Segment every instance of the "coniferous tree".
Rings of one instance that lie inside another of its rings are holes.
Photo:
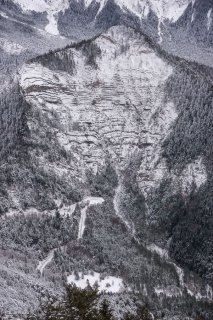
[[[112,310],[110,308],[109,303],[105,300],[104,299],[101,305],[101,309],[100,307],[99,313],[101,320],[112,320],[114,319],[113,316]]]
[[[197,320],[205,320],[203,316],[199,315],[194,319]]]
[[[97,319],[97,312],[96,305],[98,296],[98,292],[90,287],[89,287],[85,289],[80,289],[78,288],[74,285],[67,285],[66,287],[66,291],[64,299],[64,303],[63,309],[64,307],[66,317],[64,319],[68,320],[70,315],[71,315],[77,320],[77,319],[82,320],[93,320]]]
[[[144,307],[139,307],[137,311],[137,320],[152,320],[152,317],[148,309],[146,308],[148,307],[142,306]]]
[[[136,320],[136,316],[132,314],[128,313],[126,315],[125,313],[123,320]]]

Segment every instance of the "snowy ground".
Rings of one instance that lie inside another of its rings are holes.
[[[86,288],[89,283],[92,287],[93,286],[98,283],[99,291],[101,292],[103,291],[109,293],[117,293],[123,290],[124,289],[123,280],[120,278],[115,277],[111,276],[108,276],[103,279],[102,279],[100,274],[96,272],[91,272],[91,273],[87,275],[83,275],[83,273],[79,271],[79,277],[75,277],[74,273],[69,276],[68,275],[67,281],[69,284],[73,283],[78,287],[82,289]]]

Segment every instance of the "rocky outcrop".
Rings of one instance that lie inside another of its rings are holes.
[[[38,166],[52,172],[60,178],[69,177],[70,181],[77,179],[82,183],[87,183],[86,172],[91,170],[95,175],[104,168],[109,158],[121,179],[133,156],[140,156],[140,164],[137,170],[136,179],[143,196],[147,199],[160,185],[165,179],[172,179],[173,192],[180,192],[187,197],[194,185],[198,188],[206,181],[206,172],[201,158],[185,167],[178,173],[168,168],[163,153],[162,145],[170,133],[173,124],[178,115],[173,103],[166,90],[167,81],[173,71],[174,66],[170,65],[151,48],[141,35],[125,27],[115,27],[94,40],[54,53],[50,56],[38,58],[23,66],[20,76],[20,82],[26,102],[31,106],[31,110],[27,117],[27,124],[30,135],[29,139],[40,151],[33,149],[29,152],[35,157]],[[69,155],[70,160],[69,165],[58,161],[52,161],[45,149],[41,148],[43,136],[51,135],[52,141]],[[66,56],[66,69],[60,69]],[[35,112],[40,115],[35,117]]]
[[[153,51],[141,36],[130,29],[122,27],[117,27],[93,41],[99,53],[94,65],[89,62],[85,48],[73,49],[67,49],[67,54],[72,57],[73,65],[73,74],[48,69],[38,62],[24,65],[21,72],[21,86],[27,102],[38,110],[51,121],[55,119],[54,130],[54,138],[67,152],[72,153],[75,163],[72,164],[73,174],[83,179],[86,170],[90,168],[96,173],[105,163],[105,158],[109,155],[118,171],[124,170],[129,160],[134,153],[143,153],[143,159],[140,171],[141,188],[145,191],[146,185],[143,175],[147,174],[150,166],[154,167],[159,157],[161,143],[167,134],[176,116],[173,104],[166,96],[164,90],[165,83],[172,72],[172,68]],[[40,130],[40,124],[28,119],[28,126],[33,136],[35,131]],[[44,160],[44,153],[39,159],[41,164]]]
[[[167,178],[171,181],[169,195],[180,191],[185,199],[196,184],[197,191],[207,178],[202,156],[186,165],[178,172],[168,166],[167,160],[163,155],[163,144],[170,134],[181,110],[176,109],[167,87],[176,67],[150,45],[142,35],[129,28],[120,26],[112,28],[107,32],[92,40],[69,46],[62,50],[57,50],[31,60],[21,68],[19,81],[24,103],[24,113],[18,148],[19,154],[12,166],[11,180],[7,189],[10,200],[8,206],[9,215],[24,213],[26,217],[31,214],[42,215],[73,215],[73,238],[62,245],[67,245],[68,257],[64,251],[65,260],[74,263],[83,257],[81,264],[88,263],[95,267],[99,268],[102,257],[99,252],[109,255],[107,268],[115,270],[122,268],[128,282],[135,282],[134,272],[137,272],[137,283],[147,295],[154,296],[157,302],[163,296],[170,299],[176,298],[182,301],[183,297],[192,295],[197,300],[212,300],[211,287],[178,266],[169,257],[165,237],[159,247],[155,241],[155,234],[150,232],[146,220],[151,198]],[[104,199],[99,206],[85,206],[81,211],[76,204],[82,203],[82,199],[100,199]],[[49,257],[40,261],[49,267],[54,263],[53,251]],[[78,238],[76,230],[79,219],[81,221]],[[124,262],[127,252],[130,256],[126,266]],[[115,264],[111,256],[115,253],[118,260]],[[111,236],[113,240],[108,249],[108,243]]]

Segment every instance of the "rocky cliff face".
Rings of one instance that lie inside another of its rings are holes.
[[[53,133],[57,143],[61,145],[67,152],[72,153],[80,172],[79,178],[83,179],[86,170],[91,168],[95,173],[105,165],[105,160],[109,155],[115,166],[116,170],[123,171],[134,153],[143,153],[146,162],[151,162],[146,158],[155,151],[156,159],[160,153],[157,149],[167,134],[172,123],[177,115],[172,102],[167,99],[164,92],[165,83],[172,72],[172,67],[160,58],[156,54],[139,34],[135,34],[133,30],[121,27],[113,28],[108,33],[99,37],[93,42],[84,44],[77,50],[67,49],[66,53],[72,66],[72,73],[60,72],[45,67],[40,63],[36,62],[23,66],[21,73],[21,86],[27,102],[37,108],[45,118],[57,119]],[[40,124],[36,126],[29,123],[31,129],[39,130]],[[59,51],[58,57],[64,59]]]
[[[180,174],[170,171],[162,154],[163,150],[162,146],[169,134],[178,114],[173,101],[168,94],[166,88],[167,82],[173,71],[174,67],[156,53],[148,44],[143,37],[132,30],[124,27],[116,27],[91,42],[86,42],[74,49],[69,48],[52,55],[58,59],[52,69],[51,62],[46,63],[43,57],[34,60],[21,68],[20,83],[26,101],[31,107],[32,114],[27,114],[27,124],[30,142],[39,146],[48,132],[56,145],[69,154],[70,162],[69,166],[49,160],[49,154],[44,150],[35,151],[32,147],[31,152],[40,166],[53,171],[61,177],[65,176],[71,179],[78,177],[79,181],[86,181],[86,174],[89,169],[95,174],[104,168],[109,157],[118,175],[122,176],[129,164],[131,158],[141,156],[140,165],[137,172],[137,182],[143,195],[147,197],[152,190],[157,188],[164,179],[172,178],[174,188],[182,190],[183,194],[190,192],[193,183],[199,188],[206,180],[205,168],[201,158],[188,165]],[[63,61],[67,59],[66,70],[60,70],[59,61]],[[39,115],[38,119],[33,118],[36,111]]]
[[[180,0],[167,1],[147,0],[139,1],[111,0],[83,1],[73,0],[35,1],[31,6],[27,0],[5,0],[2,5],[1,19],[6,19],[10,29],[12,24],[20,24],[25,28],[32,33],[32,31],[41,50],[45,46],[53,47],[47,38],[52,37],[52,41],[59,43],[57,37],[62,36],[66,38],[83,39],[91,37],[106,30],[111,26],[123,24],[139,28],[163,47],[179,56],[192,60],[204,63],[209,65],[212,58],[212,6],[211,1],[207,0],[200,1]],[[19,42],[24,42],[15,29],[16,34],[15,41],[20,37]],[[45,37],[47,42],[42,45],[41,38]],[[28,38],[28,47],[32,47]]]
[[[55,241],[48,247],[52,258],[43,260],[54,264],[59,259],[59,269],[63,265],[62,261],[70,261],[68,269],[79,266],[79,270],[91,268],[101,271],[106,268],[108,273],[113,272],[123,277],[126,284],[135,287],[141,291],[145,297],[154,296],[154,304],[159,305],[160,296],[179,301],[184,310],[188,308],[183,302],[185,297],[207,303],[212,300],[212,292],[209,283],[196,277],[192,272],[184,271],[169,258],[168,251],[169,246],[168,235],[156,229],[155,220],[159,218],[152,204],[158,204],[156,199],[152,200],[159,191],[165,181],[170,181],[170,191],[163,192],[163,197],[180,194],[187,199],[195,184],[197,191],[206,182],[207,176],[205,166],[201,157],[183,167],[179,172],[170,168],[164,155],[164,143],[169,138],[180,111],[175,106],[175,102],[167,88],[178,65],[170,62],[160,55],[150,46],[142,35],[129,28],[123,27],[113,27],[109,31],[94,39],[33,59],[22,67],[19,78],[22,95],[25,102],[23,124],[19,133],[18,164],[11,161],[12,172],[8,170],[11,181],[5,181],[8,194],[4,196],[5,206],[1,210],[9,212],[10,217],[21,213],[28,216],[35,214],[41,216],[58,212],[63,216],[66,212],[72,219],[72,236],[68,241],[62,242],[65,253],[61,253]],[[84,199],[97,199],[102,199],[96,209],[88,204],[79,219],[79,206],[85,203]],[[77,240],[78,222],[84,232],[81,238]],[[52,250],[59,250],[57,259],[53,257]],[[14,175],[19,178],[14,180]]]
[[[14,3],[6,0],[0,22],[5,24],[13,30],[15,24],[20,37],[22,27],[27,28],[23,37],[14,42],[16,35],[5,43],[6,30],[1,43],[5,61],[13,56],[15,62],[10,71],[11,79],[21,64],[15,84],[11,81],[8,92],[4,92],[1,102],[1,165],[0,212],[4,217],[0,226],[0,237],[4,253],[1,268],[1,282],[12,272],[14,281],[13,297],[4,298],[3,304],[10,303],[19,311],[30,303],[19,296],[20,287],[17,283],[20,276],[25,288],[30,280],[30,297],[36,297],[37,292],[45,289],[56,291],[68,274],[93,270],[122,278],[124,283],[140,292],[143,298],[151,302],[156,316],[160,318],[160,311],[166,312],[166,319],[183,319],[188,313],[192,302],[194,310],[208,309],[212,299],[212,248],[211,244],[212,172],[212,78],[210,69],[171,56],[159,48],[172,23],[178,28],[180,19],[186,18],[193,5],[180,1],[172,2],[172,8],[177,8],[178,16],[173,15],[166,1],[154,1],[132,2],[131,6],[124,1],[92,2],[83,3],[78,1],[64,2],[61,11],[60,0],[54,8],[51,2],[34,2],[36,12],[27,13],[27,2],[19,1],[18,9],[14,17]],[[78,38],[86,38],[96,35],[92,40],[85,41],[35,57],[40,50],[38,44],[45,42],[40,53],[68,42],[73,23],[77,27],[73,34]],[[154,44],[146,34],[141,33],[143,22],[149,30],[158,44]],[[28,47],[29,31],[33,32],[35,44],[31,41]],[[39,269],[44,279],[36,286]],[[118,24],[100,35],[96,33]],[[0,294],[4,296],[5,283],[0,290]],[[174,313],[172,304],[180,306]],[[32,19],[36,15],[36,25],[32,25]],[[124,26],[131,25],[141,31]],[[207,27],[212,28],[209,19]],[[8,70],[3,68],[5,77]],[[85,26],[89,27],[84,35]]]

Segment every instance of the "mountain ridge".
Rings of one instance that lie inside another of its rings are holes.
[[[93,24],[93,19],[99,8],[94,1],[85,11],[83,2],[72,1],[76,6],[59,15],[59,29],[76,36],[52,35],[45,31],[47,20],[45,14],[28,13],[28,20],[25,31],[19,28],[21,24],[14,22],[14,10],[8,7],[7,15],[0,20],[1,24],[10,23],[11,29],[16,25],[18,34],[23,36],[21,42],[29,51],[16,52],[14,56],[8,52],[4,61],[13,61],[9,80],[7,65],[3,67],[2,83],[8,86],[7,91],[1,93],[0,105],[2,130],[1,135],[0,208],[1,216],[0,235],[2,251],[0,274],[2,302],[20,310],[30,305],[30,300],[22,295],[17,274],[21,274],[21,282],[35,304],[39,292],[45,290],[56,292],[66,279],[82,276],[86,273],[103,274],[120,279],[152,304],[154,315],[166,319],[194,319],[191,310],[207,314],[207,319],[211,319],[212,283],[211,208],[212,168],[212,68],[168,53],[159,41],[156,15],[151,11],[149,18],[155,29],[151,37],[145,26],[128,11],[124,14],[115,2],[110,0],[97,17],[97,25]],[[13,273],[11,289],[4,298],[5,280]],[[33,48],[38,41],[45,41],[45,46]],[[29,29],[36,31],[28,44]],[[91,206],[93,199],[99,199],[100,203]],[[84,33],[88,24],[92,28]],[[77,22],[76,30],[70,27]],[[35,283],[40,276],[38,287]],[[44,31],[38,32],[37,27]],[[27,288],[28,280],[31,285]]]

